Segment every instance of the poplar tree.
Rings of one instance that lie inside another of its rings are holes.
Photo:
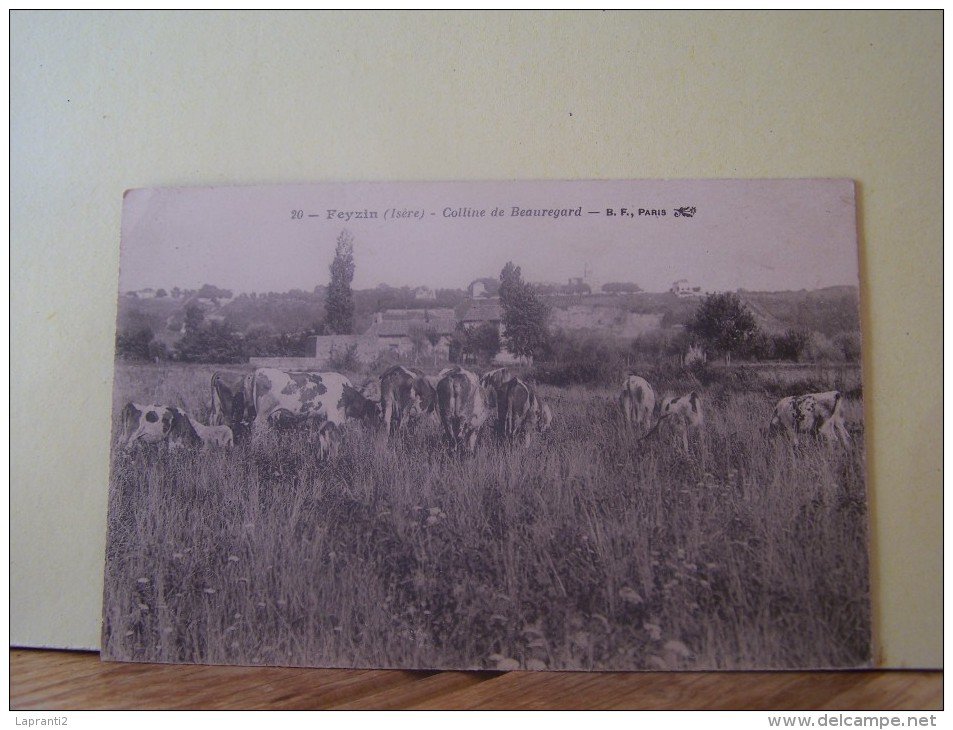
[[[549,309],[533,286],[523,281],[520,267],[508,261],[500,275],[499,295],[503,312],[503,341],[509,351],[518,356],[531,358],[544,353],[549,337],[548,329]]]
[[[352,334],[354,326],[354,305],[351,284],[355,270],[353,251],[353,235],[345,228],[338,237],[334,259],[330,266],[330,281],[327,292],[325,322],[328,332],[332,334]]]

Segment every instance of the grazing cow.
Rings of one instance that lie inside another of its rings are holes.
[[[460,367],[448,368],[438,382],[436,390],[438,414],[451,450],[465,449],[467,453],[473,453],[480,430],[488,418],[490,411],[487,392],[475,374]]]
[[[524,445],[528,445],[534,432],[542,433],[549,428],[552,418],[551,408],[539,399],[533,387],[518,378],[512,378],[502,385],[497,397],[497,432],[501,438],[516,441],[522,441]]]
[[[436,390],[421,370],[397,365],[390,368],[380,376],[380,404],[383,420],[389,435],[396,429],[400,429],[409,419],[415,419],[427,414],[433,414],[436,409]]]
[[[776,405],[769,426],[769,435],[788,433],[798,444],[798,435],[809,434],[814,437],[821,436],[829,442],[836,440],[846,445],[852,440],[845,425],[841,409],[842,395],[838,390],[819,393],[812,393],[800,396],[789,396],[781,399]]]
[[[287,372],[272,368],[260,368],[255,371],[252,384],[252,402],[255,409],[254,430],[259,432],[268,424],[271,417],[280,411],[286,412],[276,417],[296,422],[304,420],[319,423],[329,421],[339,426],[344,424],[347,417],[345,405],[345,387],[352,387],[350,381],[343,375],[331,372]]]
[[[202,440],[194,428],[188,415],[179,408],[160,405],[145,405],[129,402],[123,409],[121,418],[122,426],[121,440],[125,449],[130,449],[139,443],[152,444],[166,443],[171,447],[202,445]]]
[[[377,424],[381,422],[381,408],[380,401],[370,396],[367,387],[357,388],[345,384],[343,391],[343,399],[345,415],[348,418],[370,423]]]
[[[217,370],[211,377],[212,409],[210,425],[225,425],[230,427],[236,441],[241,441],[247,432],[255,415],[252,392],[253,374],[235,376]]]
[[[626,429],[632,428],[635,424],[642,430],[648,429],[652,421],[656,404],[656,395],[653,388],[644,378],[631,374],[624,380],[621,394],[619,399],[624,418]]]
[[[494,393],[499,392],[505,385],[516,377],[515,375],[505,368],[499,368],[483,374],[480,380],[480,384],[488,390],[492,389]]]
[[[689,453],[688,438],[688,430],[694,430],[700,433],[704,422],[702,408],[701,397],[693,391],[686,395],[663,399],[661,403],[658,420],[655,425],[642,439],[643,440],[653,435],[664,420],[673,417],[682,424],[683,445],[686,453]]]

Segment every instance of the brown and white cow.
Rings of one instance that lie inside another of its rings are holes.
[[[210,425],[215,426],[224,425],[230,427],[236,440],[241,441],[247,433],[255,416],[252,391],[253,374],[237,375],[216,371],[211,378],[212,408]]]
[[[188,415],[182,410],[176,407],[152,404],[145,405],[130,402],[124,406],[121,416],[122,429],[121,442],[125,449],[130,449],[139,444],[158,444],[165,443],[171,447],[189,446],[194,447],[202,445],[202,440],[196,431]]]
[[[494,392],[501,390],[505,385],[517,376],[505,368],[498,368],[495,370],[491,370],[480,377],[480,385],[489,390],[492,388]]]
[[[694,391],[686,395],[664,398],[660,405],[658,420],[651,430],[642,438],[643,440],[653,435],[665,420],[674,418],[682,427],[682,437],[685,453],[689,453],[688,436],[689,431],[694,431],[701,434],[704,421],[701,397]]]
[[[837,440],[847,446],[851,439],[844,422],[841,406],[843,399],[842,394],[837,390],[782,398],[776,405],[769,426],[769,435],[775,435],[786,432],[797,444],[799,435],[806,434],[816,437],[820,436],[829,442]]]
[[[395,365],[384,372],[380,377],[380,402],[382,418],[389,435],[409,422],[436,412],[436,390],[421,370],[400,365]]]
[[[649,428],[653,418],[656,404],[656,395],[654,390],[647,380],[631,373],[622,383],[622,392],[619,399],[625,423],[627,429],[637,426],[643,431]]]
[[[252,401],[256,414],[253,423],[254,431],[259,432],[265,429],[272,415],[290,422],[308,421],[315,423],[330,422],[342,427],[347,419],[345,400],[345,387],[353,387],[346,377],[338,373],[293,371],[287,372],[273,368],[258,368],[254,374],[252,384]]]
[[[489,396],[485,388],[480,384],[479,379],[475,374],[460,367],[456,366],[445,370],[436,387],[437,410],[451,450],[462,450],[472,454],[475,448],[479,433],[490,414]]]
[[[501,439],[513,441],[521,441],[524,445],[528,445],[533,434],[545,432],[551,424],[552,412],[548,405],[540,400],[532,386],[517,378],[512,378],[500,386],[497,397],[497,432]]]

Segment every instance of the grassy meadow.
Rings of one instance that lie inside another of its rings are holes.
[[[702,395],[706,426],[684,452],[680,431],[667,422],[655,438],[640,442],[622,428],[615,387],[538,387],[555,414],[552,429],[524,449],[496,443],[488,428],[472,458],[450,457],[436,422],[425,422],[389,442],[383,433],[349,423],[338,458],[322,463],[309,430],[276,432],[234,449],[198,452],[151,447],[113,452],[105,578],[103,653],[105,659],[162,662],[453,669],[644,670],[856,667],[868,665],[871,651],[863,424],[858,371],[736,367],[702,377],[677,369],[643,373],[661,396],[696,390]],[[128,401],[177,405],[208,423],[212,366],[118,364],[116,370],[114,414]],[[845,412],[854,441],[850,448],[803,440],[800,446],[765,437],[773,405],[781,395],[836,388],[848,394]]]

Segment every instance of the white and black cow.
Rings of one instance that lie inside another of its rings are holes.
[[[142,444],[166,444],[171,447],[196,447],[202,445],[202,440],[196,431],[189,416],[182,410],[176,407],[152,404],[141,404],[130,402],[124,406],[121,416],[122,429],[121,442],[126,450]]]
[[[807,434],[816,437],[823,437],[827,442],[839,441],[845,445],[849,444],[851,439],[844,422],[841,406],[843,401],[842,394],[837,390],[782,398],[776,405],[769,426],[769,435],[788,434],[797,444],[799,435]]]
[[[658,420],[653,428],[641,439],[645,439],[653,435],[664,421],[672,419],[681,425],[683,445],[685,452],[689,453],[688,436],[690,430],[701,435],[704,422],[701,397],[693,391],[687,395],[664,398],[660,404]]]
[[[252,382],[252,401],[255,411],[253,426],[255,432],[263,432],[272,417],[288,422],[309,422],[317,425],[327,421],[343,427],[346,420],[345,387],[354,388],[345,376],[332,372],[283,371],[275,368],[260,368],[255,371]]]
[[[653,418],[656,404],[656,395],[654,390],[647,380],[631,373],[623,382],[621,394],[619,400],[623,415],[626,428],[630,429],[636,426],[643,431],[649,428]]]
[[[475,374],[457,365],[442,371],[442,376],[436,386],[437,410],[451,450],[456,451],[474,452],[479,433],[490,414],[489,395]]]

